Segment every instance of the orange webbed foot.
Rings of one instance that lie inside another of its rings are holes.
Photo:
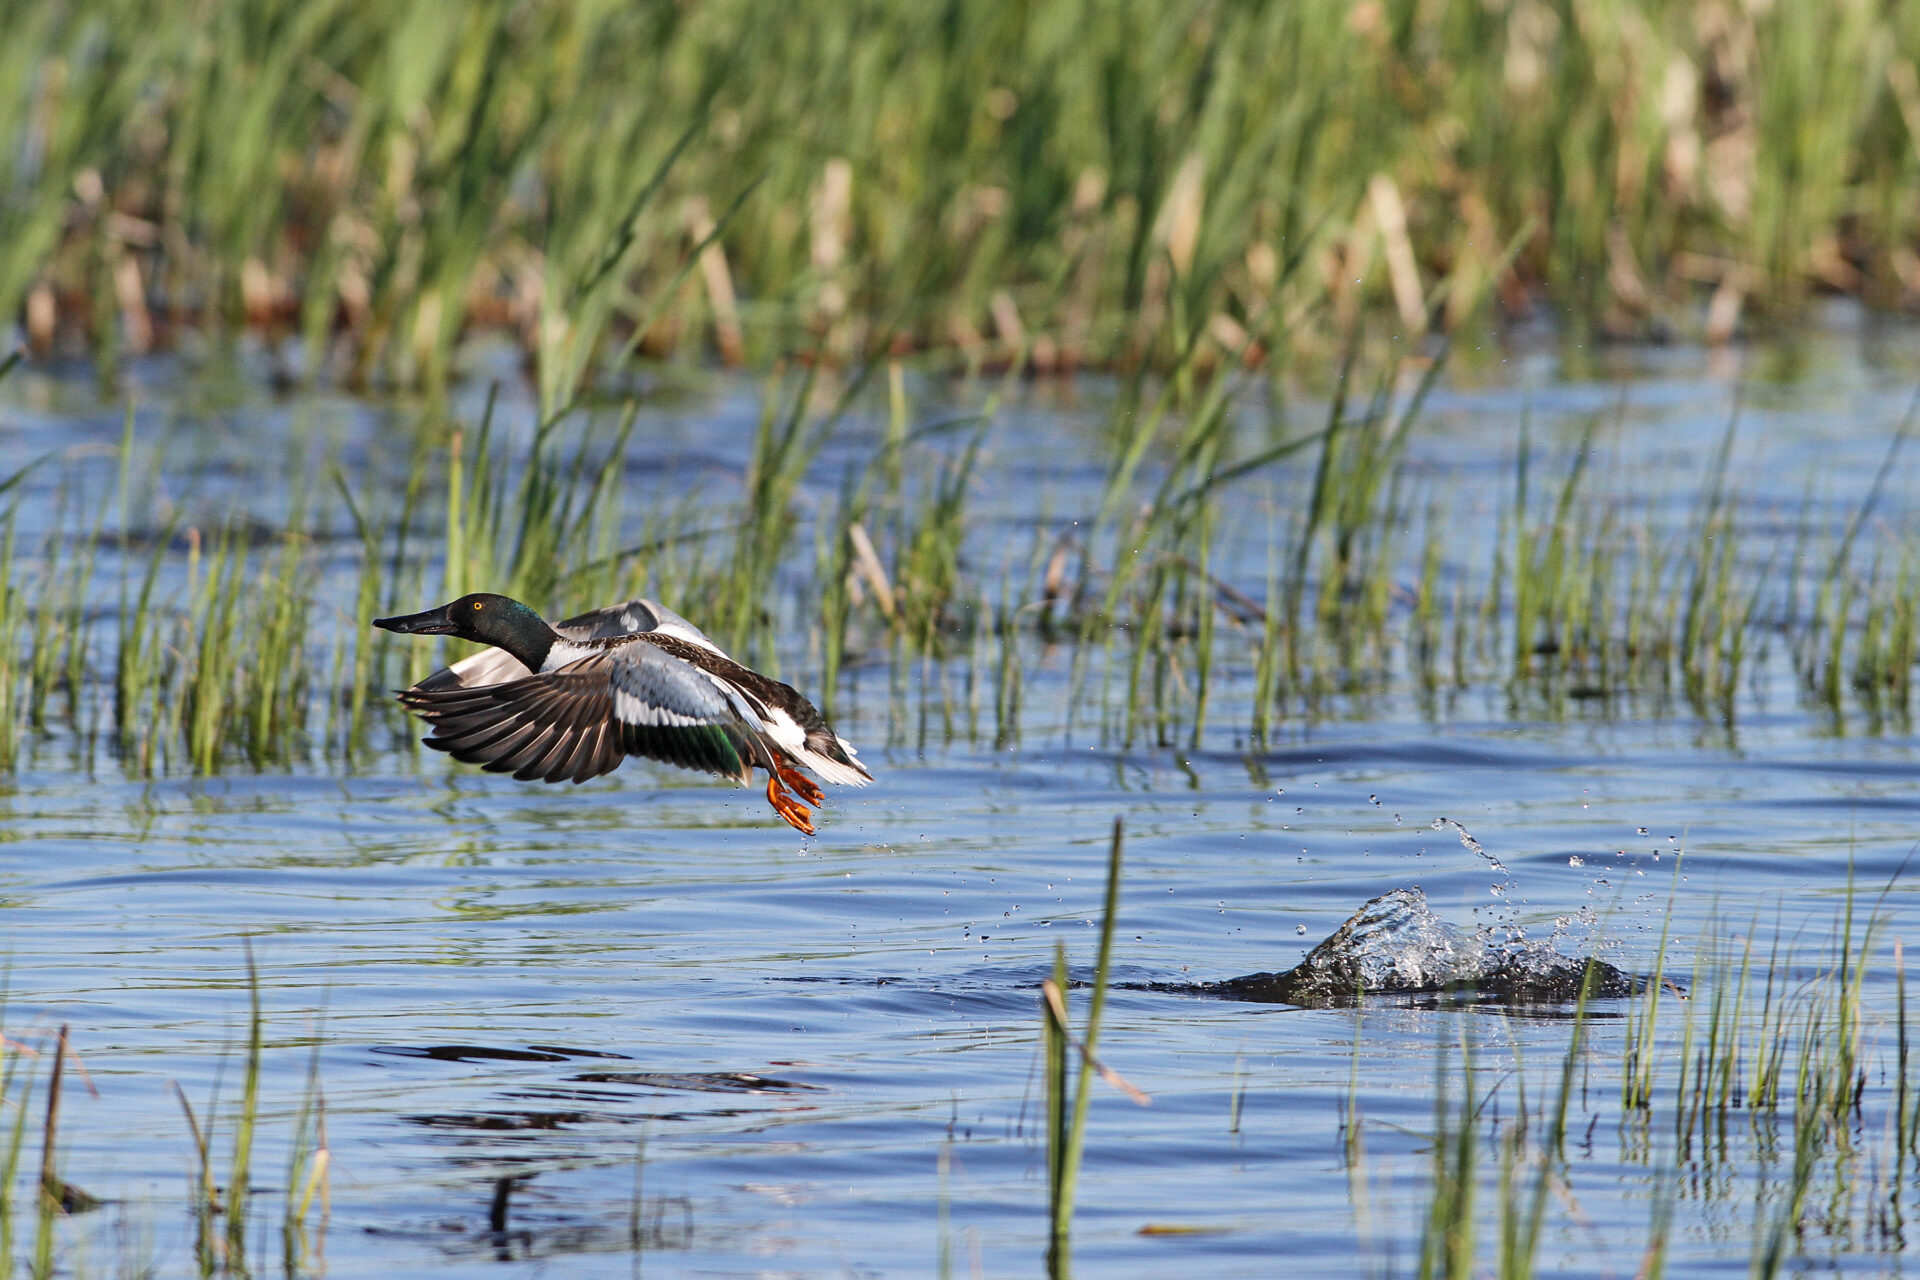
[[[814,835],[815,831],[810,818],[810,810],[782,790],[780,774],[769,775],[766,794],[769,803],[790,826],[808,835]]]
[[[800,799],[813,806],[818,807],[824,805],[824,794],[820,787],[810,778],[783,762],[777,762],[778,775],[781,781],[798,795]]]

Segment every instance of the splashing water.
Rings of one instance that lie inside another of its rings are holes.
[[[1457,991],[1516,1001],[1559,1002],[1575,1001],[1591,967],[1590,995],[1597,998],[1629,995],[1640,987],[1633,976],[1594,958],[1564,956],[1551,945],[1530,941],[1517,930],[1482,929],[1468,934],[1433,913],[1420,888],[1396,889],[1369,901],[1290,971],[1249,975],[1188,989],[1230,998],[1304,1005],[1346,1004],[1363,995]]]
[[[1455,820],[1443,817],[1433,819],[1432,828],[1438,830],[1453,829],[1463,846],[1486,861],[1494,871],[1503,877],[1503,882],[1489,885],[1490,894],[1503,902],[1502,915],[1512,910],[1511,896],[1513,888],[1512,875],[1500,860],[1486,850],[1474,836],[1461,824]]]
[[[1494,870],[1504,875],[1508,875],[1507,870],[1499,860],[1488,852],[1464,826],[1455,820],[1443,817],[1433,819],[1431,827],[1436,830],[1446,830],[1450,828],[1456,832],[1462,845],[1477,855],[1487,860]]]

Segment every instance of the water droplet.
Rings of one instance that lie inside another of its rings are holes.
[[[1381,802],[1376,794],[1368,796],[1370,800],[1375,806],[1379,806]]]
[[[1303,924],[1297,925],[1295,931],[1297,936],[1304,936],[1307,931],[1307,927]]]
[[[1637,834],[1644,836],[1649,834],[1649,830],[1646,826],[1637,827]]]
[[[1583,859],[1577,855],[1569,855],[1568,865],[1572,867],[1579,867],[1585,865]]]

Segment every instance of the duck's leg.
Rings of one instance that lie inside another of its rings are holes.
[[[776,760],[776,765],[779,778],[786,786],[790,788],[804,801],[813,806],[818,807],[824,805],[824,794],[820,787],[810,778],[796,770],[785,762]]]
[[[781,787],[781,777],[777,772],[769,775],[766,794],[770,804],[789,825],[805,834],[811,835],[815,833],[811,822],[809,809],[787,794]]]

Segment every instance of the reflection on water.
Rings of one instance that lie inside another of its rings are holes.
[[[316,1052],[333,1166],[324,1266],[330,1276],[499,1274],[499,1261],[547,1260],[570,1276],[652,1274],[935,1274],[942,1251],[987,1275],[1037,1274],[1045,1238],[1036,987],[1060,941],[1077,967],[1091,962],[1110,822],[1125,815],[1130,853],[1102,1056],[1155,1102],[1096,1096],[1081,1181],[1075,1250],[1086,1274],[1268,1276],[1278,1256],[1315,1275],[1405,1273],[1427,1204],[1435,1063],[1467,1042],[1500,1118],[1551,1094],[1568,1040],[1566,1019],[1512,1017],[1503,1005],[1388,1000],[1335,1009],[1193,997],[1233,976],[1307,971],[1336,1000],[1353,984],[1444,986],[1495,960],[1559,977],[1593,953],[1614,973],[1590,1033],[1591,1089],[1572,1100],[1564,1178],[1579,1212],[1550,1216],[1539,1269],[1564,1276],[1634,1274],[1657,1197],[1680,1176],[1668,1274],[1747,1274],[1755,1190],[1792,1163],[1794,1134],[1746,1110],[1708,1152],[1621,1111],[1615,1079],[1627,1036],[1627,975],[1650,973],[1672,895],[1671,973],[1687,981],[1705,940],[1779,948],[1783,982],[1804,982],[1843,911],[1848,866],[1888,916],[1867,954],[1865,1043],[1890,1046],[1891,949],[1907,919],[1920,775],[1912,734],[1889,720],[1871,734],[1801,703],[1789,653],[1757,653],[1733,723],[1699,721],[1671,694],[1539,702],[1503,688],[1354,690],[1319,719],[1283,721],[1261,750],[1223,713],[1190,749],[1131,744],[1097,706],[1076,706],[1072,645],[1023,646],[1017,742],[996,749],[992,708],[970,707],[965,655],[892,678],[883,653],[852,662],[835,717],[877,767],[874,788],[837,796],[818,840],[802,842],[771,821],[758,797],[638,764],[576,790],[517,785],[394,745],[351,764],[319,756],[209,779],[128,777],[106,750],[53,733],[0,786],[0,912],[8,954],[6,1034],[37,1048],[64,1022],[95,1089],[64,1096],[64,1174],[109,1204],[63,1229],[63,1262],[103,1272],[121,1237],[161,1275],[192,1272],[189,1139],[172,1081],[229,1145],[248,1005],[242,938],[252,938],[268,1026],[254,1199],[279,1204],[293,1123]],[[1815,498],[1843,512],[1882,458],[1900,379],[1866,367],[1815,363],[1804,381],[1754,390],[1743,493],[1756,509]],[[1440,397],[1409,455],[1409,483],[1448,493],[1460,538],[1496,539],[1518,418],[1563,445],[1621,397],[1614,384],[1558,384],[1521,359]],[[1091,432],[1083,409],[1042,386],[993,432],[977,497],[982,555],[1098,493],[1101,470],[1059,443]],[[1731,385],[1673,355],[1640,367],[1629,412],[1603,439],[1636,502],[1675,512],[1724,428]],[[736,484],[754,427],[752,390],[723,383],[711,397],[648,410],[650,457],[684,459],[634,484]],[[172,449],[242,460],[200,473],[205,508],[242,493],[270,521],[289,495],[258,484],[245,459],[292,448],[279,410],[173,427]],[[1868,1174],[1854,1203],[1810,1223],[1795,1247],[1834,1270],[1881,1269],[1905,1238],[1865,1229]],[[6,449],[116,438],[117,415],[0,411]],[[333,400],[307,407],[310,435],[349,462],[385,453],[379,414]],[[1220,560],[1264,580],[1264,505],[1222,540]],[[824,501],[865,444],[852,438],[824,451],[802,497]],[[812,679],[804,619],[790,620],[786,668]],[[261,1208],[257,1259],[278,1259],[278,1208]],[[21,507],[29,533],[58,495],[41,487]],[[1220,673],[1223,707],[1252,683],[1238,668]],[[1346,1177],[1352,1104],[1366,1164]]]

